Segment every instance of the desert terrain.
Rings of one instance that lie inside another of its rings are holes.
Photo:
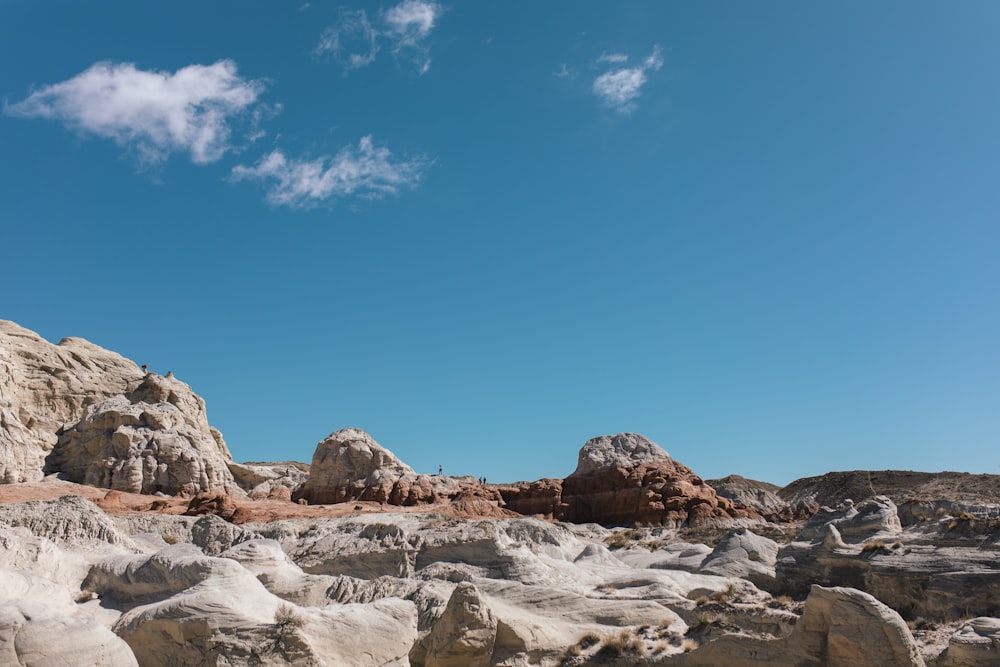
[[[234,462],[222,434],[208,423],[205,402],[180,379],[146,372],[131,361],[76,337],[52,344],[11,322],[0,321],[0,648],[0,664],[21,665],[392,665],[403,666],[708,665],[963,666],[1000,665],[1000,476],[948,472],[842,471],[797,481],[783,487],[737,476],[707,481],[639,433],[599,434],[581,445],[575,471],[565,478],[492,485],[471,477],[419,474],[359,428],[340,428],[318,444],[311,462]]]

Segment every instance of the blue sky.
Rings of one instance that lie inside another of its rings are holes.
[[[641,432],[706,478],[734,473],[778,483],[831,470],[892,468],[1000,473],[1000,38],[1000,5],[993,2],[634,2],[294,3],[262,2],[84,3],[11,0],[0,4],[0,146],[3,291],[0,314],[53,340],[79,335],[163,373],[170,369],[202,395],[237,460],[309,460],[317,442],[335,429],[357,425],[418,470],[475,475],[498,481],[569,475],[587,438],[624,431]]]

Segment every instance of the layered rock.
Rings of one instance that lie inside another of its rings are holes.
[[[137,493],[193,494],[203,490],[236,487],[230,468],[231,456],[220,432],[209,425],[203,399],[195,394],[188,385],[169,375],[165,377],[149,373],[136,388],[123,395],[113,396],[88,407],[82,420],[61,433],[45,467],[49,472],[62,472],[69,480],[93,486]]]
[[[577,523],[594,522],[606,525],[624,525],[639,523],[678,525],[759,517],[756,512],[719,495],[689,468],[671,458],[662,448],[639,434],[622,433],[590,439],[581,449],[576,470],[562,482],[561,501],[557,518]]]
[[[373,501],[402,506],[432,504],[446,500],[466,502],[478,502],[495,507],[501,502],[500,493],[472,479],[420,474],[397,458],[392,452],[378,444],[369,434],[359,428],[347,428],[333,432],[317,445],[309,470],[308,478],[302,487],[293,494],[294,499],[304,499],[311,504],[326,504],[353,501]]]
[[[1000,660],[1000,619],[989,617],[978,617],[965,622],[950,638],[947,649],[934,663],[935,667],[985,667],[997,665]]]
[[[662,664],[708,667],[717,667],[721,665],[796,667],[921,667],[925,664],[919,652],[919,648],[905,623],[897,613],[867,593],[848,588],[826,588],[813,585],[801,617],[788,637],[774,640],[755,639],[733,634],[722,636],[689,653],[666,660]]]
[[[88,406],[132,389],[141,382],[143,374],[134,362],[80,338],[64,338],[55,346],[36,334],[10,321],[0,320],[0,484],[36,481],[42,478],[45,458],[56,444],[58,431],[66,424],[80,420]]]
[[[425,667],[487,667],[491,665],[497,631],[497,619],[472,583],[463,582],[455,588],[441,617],[431,630],[424,642],[426,649],[424,660]]]
[[[930,517],[941,511],[956,514],[966,512],[982,518],[1000,518],[1000,475],[947,472],[933,473],[893,470],[873,471],[857,470],[832,472],[820,476],[798,479],[778,491],[778,496],[792,507],[804,507],[814,512],[823,506],[835,507],[848,498],[858,502],[877,495],[888,496],[901,510],[900,517],[904,524],[911,524]]]
[[[806,518],[812,512],[806,512],[804,517],[778,495],[781,487],[765,482],[750,479],[734,474],[724,478],[705,480],[720,495],[755,510],[769,521],[786,521],[798,518]]]
[[[293,492],[300,488],[305,482],[309,474],[309,467],[305,464],[293,461],[276,463],[229,463],[229,469],[240,488],[247,492],[251,498],[258,499],[268,498],[275,499],[290,499]]]

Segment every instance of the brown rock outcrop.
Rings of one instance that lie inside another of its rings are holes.
[[[9,321],[0,320],[0,483],[34,482],[42,478],[45,458],[56,444],[59,429],[80,419],[88,406],[131,389],[141,382],[143,374],[134,362],[80,338],[64,338],[55,346],[35,333]]]
[[[719,495],[689,468],[671,458],[666,451],[639,434],[623,433],[613,436],[602,436],[589,440],[580,451],[577,469],[562,482],[561,500],[556,518],[577,523],[594,522],[606,525],[626,525],[638,523],[679,525],[717,521],[725,522],[738,518],[760,518],[756,512]]]

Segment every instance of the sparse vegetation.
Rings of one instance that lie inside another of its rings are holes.
[[[887,550],[886,549],[885,541],[874,539],[866,542],[862,545],[861,552],[864,553],[874,553]]]
[[[170,533],[163,533],[161,537],[168,545],[172,545],[176,544],[180,541],[180,537],[174,534]]]
[[[274,620],[279,629],[279,633],[283,635],[304,627],[306,621],[304,616],[300,612],[290,605],[283,604],[275,611]]]
[[[681,643],[681,648],[684,653],[688,653],[696,650],[699,646],[698,642],[694,640],[690,639],[686,639]]]
[[[698,630],[702,629],[716,622],[718,618],[714,613],[708,612],[699,612],[695,617],[695,623],[692,629]]]

